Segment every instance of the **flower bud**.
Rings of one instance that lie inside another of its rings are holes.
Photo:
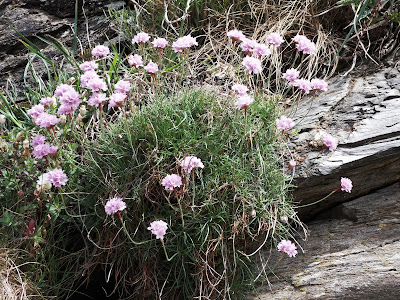
[[[79,112],[80,116],[84,117],[86,115],[87,111],[86,107],[84,106],[86,105],[82,105],[79,110]]]
[[[282,215],[280,218],[281,222],[284,223],[288,223],[288,217],[286,215]]]
[[[24,134],[25,133],[21,131],[21,132],[18,133],[15,139],[18,143],[19,142],[22,140]]]
[[[290,169],[294,169],[296,165],[296,161],[294,160],[290,160],[289,163],[289,167]]]
[[[61,125],[65,125],[67,120],[67,116],[63,114],[63,115],[60,116],[60,121]]]
[[[6,116],[2,114],[0,114],[0,125],[4,125],[6,121]]]
[[[254,209],[251,211],[251,215],[253,218],[256,217],[256,211]]]
[[[24,149],[28,149],[29,147],[29,140],[27,139],[26,138],[23,142],[23,147]]]

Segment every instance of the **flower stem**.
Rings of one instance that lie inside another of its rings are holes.
[[[297,208],[301,208],[310,206],[318,203],[321,202],[329,197],[333,194],[340,189],[340,187],[334,190],[326,196],[319,200],[311,203],[295,207]]]
[[[177,254],[176,252],[170,259],[167,253],[163,239],[160,239],[164,250],[164,252],[168,262],[172,260]]]
[[[117,214],[122,224],[124,231],[131,242],[135,245],[139,245],[147,243],[149,241],[139,242],[135,242],[130,235],[125,225],[125,222],[123,220],[121,215],[119,211],[117,211]]]

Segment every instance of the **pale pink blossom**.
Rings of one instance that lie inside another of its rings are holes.
[[[114,93],[110,95],[109,100],[110,98],[109,105],[107,106],[112,107],[121,106],[127,97],[127,95],[122,93]]]
[[[92,52],[91,52],[94,57],[98,57],[103,58],[107,56],[110,52],[109,48],[105,46],[101,45],[99,45],[92,49]]]
[[[93,79],[95,78],[99,78],[98,74],[94,71],[86,71],[85,73],[81,75],[81,86],[84,87],[88,87],[88,83]],[[62,96],[62,94],[66,91],[62,91],[64,92],[60,95]],[[56,96],[60,98],[60,96],[57,96],[56,94]],[[71,88],[73,89],[72,86]]]
[[[293,85],[295,80],[299,78],[300,73],[297,69],[293,68],[291,68],[287,70],[286,71],[283,75],[282,78],[287,79],[291,85]]]
[[[202,160],[200,159],[195,156],[186,156],[181,163],[181,167],[189,173],[195,168],[204,168],[204,164],[200,161]]]
[[[235,92],[237,92],[235,93],[239,96],[247,95],[246,94],[249,90],[247,86],[240,84],[234,84],[231,89]]]
[[[77,108],[78,108],[80,103],[82,102],[81,95],[73,89],[71,89],[64,92],[63,93],[59,98],[61,106],[59,108],[57,112],[59,114],[73,114]]]
[[[189,35],[178,38],[174,43],[173,41],[172,47],[175,52],[183,52],[183,50],[187,49],[193,46],[197,46],[198,44],[196,40],[196,38],[194,38],[190,35]]]
[[[66,175],[62,169],[56,169],[58,168],[54,169],[49,172],[48,173],[48,177],[49,181],[52,185],[56,187],[60,187],[66,185],[68,179]]]
[[[272,44],[276,47],[279,47],[284,41],[283,37],[278,33],[274,33],[276,32],[269,34],[267,38],[266,37],[266,42]]]
[[[121,93],[125,94],[129,92],[131,88],[131,83],[128,81],[123,80],[119,80],[114,86],[115,92],[117,93]]]
[[[56,103],[56,98],[54,97],[43,97],[45,98],[41,98],[40,103],[46,107],[49,106],[55,106],[57,102]]]
[[[143,66],[143,61],[141,56],[137,54],[133,54],[135,55],[129,55],[128,60],[128,62],[131,66],[136,67]]]
[[[241,33],[243,32],[235,29],[233,30],[231,30],[227,32],[227,36],[233,40],[234,41],[242,41],[245,37],[243,33]]]
[[[39,144],[35,146],[33,152],[32,151],[33,156],[37,159],[39,159],[48,155],[57,153],[58,149],[58,146],[55,146],[43,143],[44,144]]]
[[[46,137],[41,135],[36,135],[36,136],[32,138],[32,145],[35,146],[42,144],[44,144],[46,139]]]
[[[311,80],[311,87],[314,91],[315,90],[327,91],[328,83],[324,80],[315,78]]]
[[[169,191],[175,190],[173,189],[182,185],[182,177],[176,174],[170,174],[172,175],[167,175],[162,181],[161,183],[164,188]]]
[[[305,79],[296,79],[293,83],[293,85],[297,87],[299,89],[303,91],[304,91],[305,94],[309,94],[310,90],[312,89],[311,86],[311,82],[309,80]]]
[[[295,124],[293,120],[285,116],[281,116],[280,118],[276,120],[276,125],[278,129],[284,130],[288,130],[292,128]]]
[[[35,123],[35,124],[40,126],[42,128],[48,128],[53,126],[59,122],[61,120],[54,115],[43,112],[36,118]]]
[[[324,145],[329,148],[329,149],[332,153],[337,147],[338,142],[336,138],[335,138],[331,135],[330,134],[326,134],[324,137]]]
[[[296,161],[292,159],[292,160],[289,161],[289,168],[291,169],[295,168],[297,163],[296,162]]]
[[[161,239],[163,240],[165,235],[168,228],[168,224],[165,222],[161,220],[157,220],[150,223],[150,227],[146,228],[152,232],[152,234],[156,235],[156,239]]]
[[[258,44],[254,47],[253,52],[254,54],[260,56],[270,55],[271,54],[271,50],[269,49],[267,45],[263,44]]]
[[[110,198],[105,205],[105,211],[107,215],[111,215],[120,211],[124,211],[122,210],[126,209],[126,204],[123,200],[122,198],[116,197],[112,197],[114,198]]]
[[[93,91],[94,92],[106,91],[107,90],[107,86],[106,82],[99,77],[94,77],[96,78],[93,78],[87,82],[87,87]]]
[[[308,38],[303,35],[296,35],[293,39],[296,43],[296,47],[298,51],[303,51],[303,53],[310,54],[314,53],[316,49],[315,43],[311,42]]]
[[[145,43],[150,40],[150,36],[146,33],[145,32],[141,32],[137,34],[133,37],[132,42],[133,44],[138,43],[138,44],[143,43]]]
[[[77,107],[78,106],[66,105],[60,105],[57,112],[60,115],[71,115],[76,111]]]
[[[41,113],[42,114],[44,111],[44,106],[41,104],[36,104],[38,105],[34,105],[31,109],[30,108],[27,112],[28,115],[35,119],[37,119]]]
[[[152,74],[154,74],[158,72],[158,65],[155,63],[151,61],[143,68],[149,73]]]
[[[107,94],[101,93],[95,93],[89,98],[88,103],[88,105],[91,106],[97,106],[102,103],[106,101],[107,100],[106,95]]]
[[[81,70],[85,72],[90,71],[94,71],[98,68],[98,64],[94,61],[86,61],[82,63],[79,66]]]
[[[69,91],[74,90],[73,86],[66,84],[61,84],[57,86],[55,92],[54,91],[54,96],[58,98],[62,97],[62,96],[64,93]],[[97,75],[95,72],[94,73]]]
[[[159,48],[163,49],[168,45],[168,41],[164,38],[163,38],[157,37],[159,38],[155,38],[152,43],[155,48]]]
[[[238,109],[246,108],[255,100],[252,97],[246,94],[247,95],[238,96],[238,98],[234,105],[236,105]]]
[[[241,49],[248,54],[248,55],[254,51],[254,48],[259,44],[254,40],[246,38],[244,38],[243,37],[242,42],[240,45]]]
[[[289,257],[295,257],[297,254],[297,248],[294,243],[293,243],[289,240],[282,240],[278,245],[277,247],[278,251],[286,253]]]
[[[341,179],[341,190],[343,191],[347,191],[345,192],[351,193],[351,191],[353,187],[352,182],[349,178],[343,177]]]
[[[242,64],[248,69],[249,73],[259,74],[262,70],[262,65],[260,60],[256,58],[248,56],[246,56],[243,60]]]

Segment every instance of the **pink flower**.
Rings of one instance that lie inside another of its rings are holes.
[[[35,124],[40,126],[42,128],[48,128],[55,125],[56,124],[61,120],[54,115],[52,115],[45,112],[43,112],[36,118],[35,123]]]
[[[173,188],[180,187],[182,184],[182,177],[176,174],[170,174],[172,175],[167,175],[162,181],[161,183],[164,187],[165,189],[171,191],[175,189]]]
[[[56,98],[54,97],[43,97],[45,98],[41,98],[40,103],[46,107],[49,106],[55,106],[56,102]]]
[[[66,105],[60,105],[57,112],[60,115],[71,115],[76,111],[77,107],[78,106]]]
[[[248,54],[252,53],[254,50],[254,48],[259,44],[254,40],[252,40],[247,38],[243,38],[242,41],[242,43],[240,45],[241,49]]]
[[[48,144],[40,144],[36,146],[35,147],[32,153],[35,158],[38,159],[39,159],[48,155],[57,153],[58,149],[58,146],[51,146]]]
[[[262,67],[261,62],[259,59],[247,56],[243,59],[243,60],[242,64],[248,69],[249,73],[259,74],[262,70]]]
[[[62,169],[54,169],[47,173],[49,182],[56,187],[60,187],[66,185],[66,184],[68,180],[67,176],[65,174]]]
[[[88,81],[87,86],[90,89],[94,92],[106,91],[107,90],[107,86],[104,80],[103,80],[99,77],[95,77]]]
[[[41,135],[36,135],[36,136],[32,138],[32,145],[35,146],[42,144],[44,144],[46,139],[46,137]]]
[[[119,80],[114,86],[115,92],[117,93],[121,93],[125,94],[129,92],[131,88],[131,85],[129,81],[121,80]]]
[[[34,105],[31,109],[30,108],[27,112],[28,115],[35,119],[37,119],[41,113],[42,114],[44,111],[44,106],[41,104],[36,104],[38,105]]]
[[[94,57],[99,57],[103,58],[107,56],[110,52],[109,48],[105,46],[101,45],[99,45],[92,49],[92,52],[91,52]]]
[[[109,107],[112,107],[121,106],[127,97],[126,94],[120,93],[114,93],[110,95]]]
[[[111,215],[119,211],[124,211],[122,210],[126,209],[126,203],[122,200],[124,199],[117,197],[113,197],[115,198],[110,198],[107,202],[105,206],[105,211],[107,215]]]
[[[83,63],[79,65],[80,69],[85,72],[89,71],[93,71],[97,69],[98,68],[98,64],[94,61],[87,61],[83,62]]]
[[[54,93],[54,96],[58,98],[62,97],[63,94],[69,91],[75,90],[74,89],[71,85],[65,84],[61,84],[59,85],[58,85]]]
[[[57,113],[61,115],[62,114],[73,114],[74,112],[78,107],[81,102],[82,102],[81,95],[73,89],[70,89],[66,91],[59,97],[61,105],[58,110]]]
[[[257,44],[254,48],[253,50],[254,54],[259,55],[257,56],[269,55],[271,54],[271,50],[269,49],[267,45],[263,44]]]
[[[141,32],[137,34],[133,37],[132,42],[133,44],[137,43],[141,44],[139,43],[144,43],[148,41],[149,41],[150,37],[147,33],[143,32]]]
[[[332,153],[337,147],[338,142],[336,138],[335,138],[331,135],[330,134],[326,134],[324,137],[324,145],[329,148],[329,149]]]
[[[293,85],[295,80],[299,78],[300,73],[297,69],[293,68],[291,68],[287,70],[286,71],[283,75],[282,78],[287,79],[291,85]]]
[[[163,49],[168,45],[168,41],[164,38],[155,38],[152,43],[155,48],[159,48]]]
[[[282,240],[278,245],[277,247],[278,251],[286,253],[289,257],[295,257],[297,254],[297,248],[294,243],[293,243],[289,240]]]
[[[283,37],[278,33],[272,33],[266,38],[266,42],[272,44],[276,47],[279,47],[284,41]]]
[[[239,96],[237,101],[235,103],[238,109],[247,108],[254,100],[253,98],[246,94],[246,95]]]
[[[324,80],[315,78],[317,79],[311,79],[311,87],[314,91],[315,90],[327,91],[328,83]]]
[[[295,86],[299,89],[304,91],[306,93],[304,94],[309,94],[309,93],[311,89],[311,82],[309,80],[305,79],[296,79],[293,84]]]
[[[168,224],[165,222],[161,220],[157,220],[159,221],[154,221],[150,223],[150,227],[146,228],[152,232],[152,234],[156,235],[156,239],[161,239],[163,240],[165,235],[168,228]]]
[[[296,161],[292,159],[292,160],[289,161],[289,168],[292,169],[296,167]]]
[[[195,156],[186,156],[181,163],[181,167],[189,173],[195,168],[204,168],[204,166],[200,159]]]
[[[236,92],[237,95],[240,96],[246,95],[246,94],[249,90],[247,86],[240,84],[236,84],[234,85],[233,85],[231,89]]]
[[[81,75],[81,86],[84,87],[88,87],[88,83],[95,78],[99,78],[98,74],[94,71],[86,71],[85,73]],[[59,98],[61,97],[59,96],[58,96]],[[72,86],[71,88],[73,89]]]
[[[151,61],[143,68],[147,71],[147,72],[151,74],[156,74],[154,73],[158,72],[158,65],[155,63]]]
[[[241,33],[243,32],[235,29],[227,32],[227,36],[233,40],[234,41],[242,41],[245,37],[243,33]]]
[[[106,101],[106,94],[102,93],[95,93],[89,98],[88,103],[88,105],[91,106],[97,106],[102,103]]]
[[[295,124],[293,120],[285,116],[281,116],[279,120],[278,118],[276,121],[276,125],[278,129],[284,130],[288,130],[292,128]]]
[[[132,66],[136,67],[143,66],[143,64],[142,57],[140,55],[134,54],[136,55],[130,55],[128,58],[128,63]]]
[[[343,191],[347,191],[345,192],[351,193],[352,187],[353,187],[352,182],[349,178],[343,177],[341,179],[341,190]]]
[[[314,53],[316,49],[315,43],[311,42],[308,38],[303,35],[296,35],[293,39],[296,43],[296,47],[298,51],[303,51],[303,53],[310,54]]]
[[[172,47],[175,52],[180,52],[193,46],[197,46],[198,44],[196,40],[196,38],[194,38],[190,35],[188,35],[180,38],[178,38],[178,40],[174,42],[173,41]]]

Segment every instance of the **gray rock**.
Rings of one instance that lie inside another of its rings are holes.
[[[297,240],[304,251],[299,253],[295,258],[290,258],[285,255],[274,271],[275,276],[269,275],[271,291],[266,283],[255,298],[260,300],[277,299],[400,299],[400,239],[400,182],[371,194],[340,205],[307,225],[311,234],[308,241],[304,241],[298,236]],[[272,255],[269,260],[269,265],[274,265],[282,255],[272,248]],[[269,256],[268,252],[265,257]]]

